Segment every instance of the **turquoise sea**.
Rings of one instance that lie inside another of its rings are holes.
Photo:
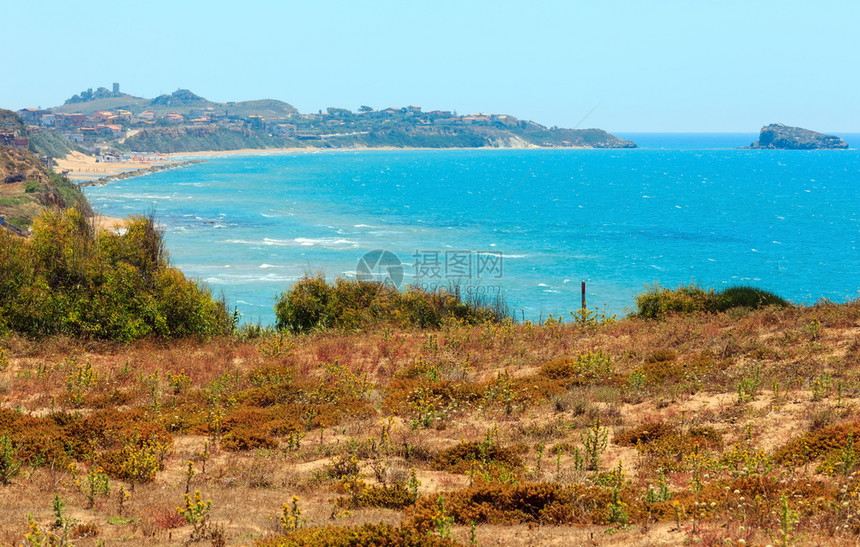
[[[655,281],[667,287],[690,282],[712,287],[748,283],[774,291],[795,302],[812,303],[820,299],[843,301],[860,297],[860,151],[760,151],[732,149],[756,140],[756,134],[620,134],[643,147],[631,150],[431,150],[270,153],[205,158],[207,162],[85,189],[95,208],[108,216],[153,212],[164,229],[172,262],[188,275],[206,282],[251,322],[274,323],[274,299],[305,273],[322,272],[330,278],[353,275],[363,254],[376,248],[391,251],[403,264],[404,282],[430,287],[455,283],[472,294],[503,294],[517,318],[541,319],[580,307],[580,281],[586,281],[588,303],[621,314],[632,310],[634,296]],[[860,143],[860,135],[842,135],[853,147]]]

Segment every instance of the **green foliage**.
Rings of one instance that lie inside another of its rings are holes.
[[[220,150],[279,148],[296,146],[296,141],[262,132],[254,132],[244,129],[222,128],[190,128],[152,129],[146,129],[135,135],[126,139],[122,144],[117,144],[116,148],[120,150],[150,150],[162,153],[169,153]]]
[[[87,499],[89,508],[92,508],[95,504],[96,499],[99,494],[108,495],[110,491],[109,477],[99,468],[95,468],[90,470],[87,476],[87,484],[84,488],[84,494]]]
[[[717,296],[713,289],[705,290],[695,285],[681,286],[675,289],[665,288],[655,284],[653,287],[635,297],[638,315],[646,318],[659,319],[671,313],[689,313],[716,310]]]
[[[642,317],[652,319],[660,319],[671,313],[715,313],[742,307],[755,309],[768,306],[787,307],[789,303],[773,293],[750,286],[738,286],[726,288],[718,293],[713,289],[704,289],[694,284],[688,285],[681,285],[675,289],[664,288],[657,284],[636,296],[637,314]]]
[[[2,437],[0,437],[0,485],[7,485],[18,473],[21,463],[18,457],[18,449],[14,447],[9,437],[8,432],[4,432]]]
[[[280,521],[285,533],[299,529],[303,520],[301,517],[302,512],[298,504],[299,500],[298,496],[293,496],[291,504],[284,504],[282,508],[282,514]]]
[[[200,491],[195,491],[193,497],[188,494],[184,495],[184,506],[177,507],[177,511],[185,520],[188,524],[192,525],[193,529],[191,536],[191,540],[201,540],[209,535],[209,528],[211,504],[211,500],[203,501]]]
[[[163,337],[206,336],[230,331],[234,325],[224,303],[215,301],[208,290],[189,280],[178,270],[169,266],[161,234],[156,228],[153,219],[138,216],[129,219],[125,234],[97,232],[85,216],[74,208],[59,212],[46,212],[35,220],[32,237],[23,240],[3,231],[0,238],[0,330],[10,330],[29,336],[63,334],[95,339],[131,340],[150,335]]]
[[[43,128],[38,132],[29,134],[30,146],[33,152],[41,156],[47,156],[55,158],[63,158],[77,147],[75,145],[56,130]]]
[[[719,293],[722,300],[720,312],[730,308],[745,307],[755,309],[769,306],[788,307],[790,304],[785,300],[772,292],[749,286],[733,286],[725,289]]]
[[[582,442],[587,458],[587,469],[590,471],[599,472],[599,467],[601,454],[607,448],[608,442],[608,429],[601,427],[600,419],[596,418],[592,426],[583,431],[581,435]]]
[[[394,325],[406,328],[439,328],[446,319],[451,318],[470,324],[500,320],[495,311],[465,303],[448,293],[431,293],[415,288],[402,292],[383,284],[358,280],[337,279],[333,285],[328,283],[322,275],[303,277],[289,290],[280,295],[275,307],[278,329],[301,333],[317,330],[333,329],[351,331],[368,329],[385,325]]]

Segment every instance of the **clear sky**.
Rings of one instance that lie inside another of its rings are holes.
[[[860,132],[859,1],[621,1],[525,0],[343,1],[231,0],[185,1],[1,1],[4,22],[0,56],[0,108],[53,107],[79,91],[120,82],[122,91],[149,98],[184,87],[215,102],[275,97],[310,113],[333,105],[354,110],[364,104],[377,108],[415,104],[430,109],[510,114],[551,126],[573,127],[596,106],[580,127],[599,127],[613,132],[714,131],[757,132],[763,124],[778,122],[828,132]]]

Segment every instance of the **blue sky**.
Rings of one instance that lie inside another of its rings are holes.
[[[3,2],[4,39],[0,48],[0,107],[54,106],[83,89],[119,82],[123,91],[148,98],[184,87],[215,101],[277,98],[308,112],[335,106],[355,109],[364,104],[377,108],[415,104],[432,109],[511,114],[552,126],[573,127],[596,106],[581,127],[600,127],[613,132],[662,131],[724,131],[755,132],[766,123],[779,122],[830,132],[860,132],[860,116],[857,24],[860,19],[860,2],[740,1],[709,2],[691,1],[432,1],[221,1],[73,2],[65,1]]]

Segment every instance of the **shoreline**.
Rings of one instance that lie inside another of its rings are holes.
[[[471,150],[593,150],[593,147],[541,147],[537,146],[521,147],[447,147],[443,148],[423,147],[402,147],[383,146],[377,147],[324,148],[306,147],[266,148],[249,148],[225,150],[210,150],[154,154],[158,159],[130,162],[97,162],[94,157],[77,152],[72,152],[64,158],[54,160],[60,172],[80,187],[99,186],[115,180],[122,180],[134,177],[205,162],[205,158],[212,158],[236,156],[269,155],[281,155],[301,153],[332,153],[356,151],[416,151]]]
[[[129,170],[92,180],[77,182],[75,183],[80,187],[101,186],[115,180],[122,180],[135,177],[142,176],[153,173],[166,170],[174,169],[200,163],[205,163],[201,160],[192,160],[159,165],[138,169]]]
[[[403,147],[382,146],[378,147],[321,148],[305,147],[270,148],[250,148],[227,150],[214,150],[187,152],[178,152],[166,154],[169,158],[174,159],[186,157],[215,157],[239,155],[306,153],[317,153],[322,152],[329,153],[359,151],[431,151],[464,150],[478,150],[482,151],[495,150],[501,151],[522,150],[597,150],[593,147],[541,147],[537,146],[523,147],[495,147],[489,146],[481,147]]]

